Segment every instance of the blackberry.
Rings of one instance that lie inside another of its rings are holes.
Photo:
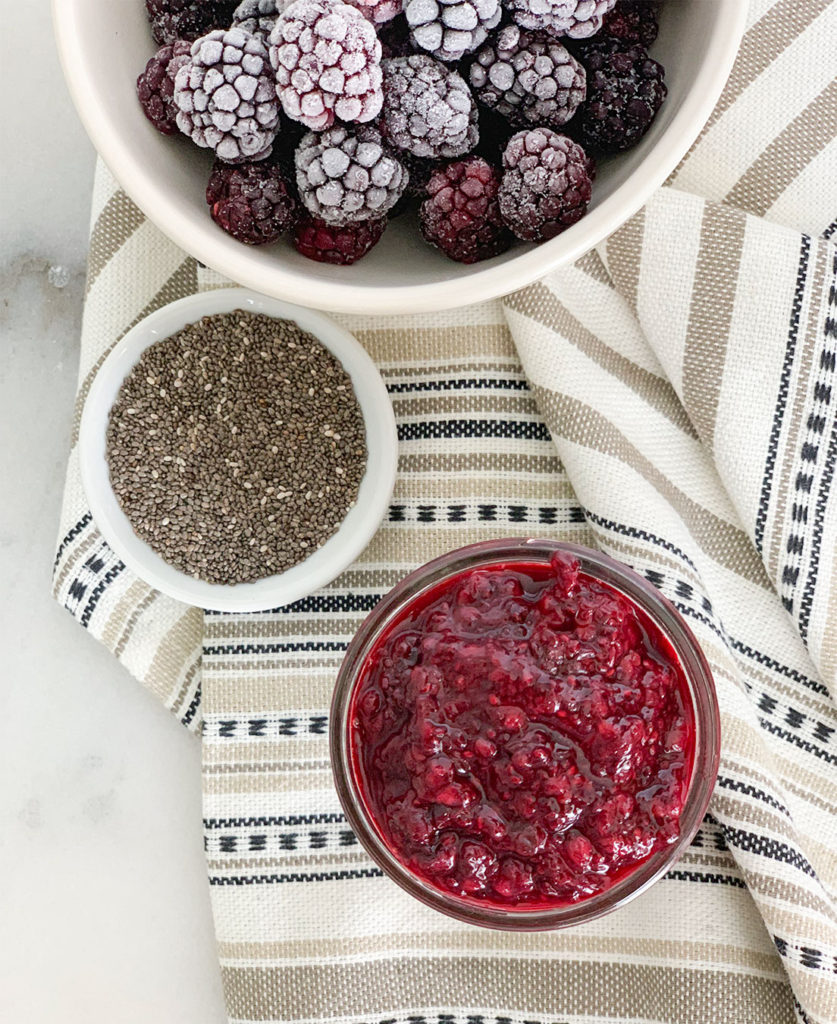
[[[279,111],[265,47],[260,39],[240,29],[215,30],[192,44],[190,61],[178,70],[175,78],[174,101],[178,109],[176,121],[179,128],[199,146],[213,149],[218,157],[228,162],[263,159],[270,154],[279,119]]]
[[[338,0],[296,0],[284,10],[270,36],[270,59],[275,73],[277,94],[287,116],[317,131],[327,129],[335,120],[368,122],[378,115],[383,99],[382,91],[381,48],[373,27],[356,8]]]
[[[137,92],[140,103],[146,116],[160,132],[166,135],[174,134],[177,130],[176,116],[177,110],[173,97],[175,76],[180,67],[190,62],[191,43],[185,40],[177,40],[173,43],[164,45],[149,59],[144,70],[137,79]]]
[[[384,149],[379,132],[368,126],[351,131],[343,125],[336,125],[322,133],[309,133],[302,139],[295,156],[297,186],[302,201],[308,211],[317,219],[339,226],[358,221],[379,219],[386,215],[402,195],[407,185],[408,173],[399,161]]]
[[[545,34],[524,31],[515,25],[508,25],[481,49],[470,69],[469,79],[479,102],[505,116],[514,127],[536,125],[559,128],[572,118],[586,94],[586,74],[581,64],[559,43]]]
[[[625,45],[616,40],[604,39],[585,45],[581,51],[581,59],[587,68],[587,98],[573,126],[574,133],[585,147],[598,154],[610,154],[620,152],[636,144],[649,129],[667,94],[662,65],[650,58],[642,44]]]
[[[489,31],[499,24],[502,12],[500,0],[406,0],[404,11],[415,47],[428,52],[439,60],[454,62],[478,48],[485,40]]]
[[[382,236],[386,226],[386,219],[356,222],[339,227],[327,224],[314,218],[306,217],[298,221],[294,233],[294,247],[304,256],[315,261],[345,266],[353,264],[364,256],[375,246]]]
[[[233,15],[232,27],[240,28],[260,38],[266,45],[273,29],[282,11],[287,5],[287,0],[243,0],[236,8]]]
[[[206,190],[206,198],[213,220],[237,240],[250,245],[259,245],[274,242],[293,225],[296,213],[296,204],[280,166],[265,161],[230,165],[216,160]]]
[[[477,109],[469,89],[461,76],[429,56],[415,54],[407,57],[383,61],[384,79],[384,99],[381,121],[384,136],[397,148],[407,150],[417,156],[435,158],[460,156],[474,148],[478,140]]]
[[[603,17],[614,7],[616,0],[507,0],[506,6],[515,22],[523,28],[548,31],[555,36],[568,36],[578,39],[594,35],[602,26]]]
[[[652,0],[618,0],[615,8],[605,16],[599,37],[615,38],[625,43],[639,43],[648,49],[656,39],[658,32],[658,23],[656,5]]]
[[[237,0],[145,0],[146,10],[154,40],[161,46],[173,43],[179,39],[193,41],[211,30],[228,27],[231,23]]]
[[[504,172],[499,192],[499,207],[504,221],[517,237],[525,240],[540,241],[552,238],[583,217],[591,197],[592,185],[585,152],[576,142],[547,128],[537,128],[517,133],[510,139],[503,156]]]
[[[497,255],[507,250],[514,238],[502,219],[497,198],[500,184],[498,173],[481,157],[471,157],[448,165],[432,174],[427,186],[428,197],[422,204],[419,216],[420,229],[425,239],[452,259],[465,264],[471,264]]]
[[[402,13],[403,5],[401,0],[345,0],[360,11],[372,24],[377,26],[387,23]]]

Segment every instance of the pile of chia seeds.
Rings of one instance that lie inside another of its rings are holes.
[[[107,459],[112,487],[135,532],[174,568],[211,583],[230,584],[252,581],[287,570],[311,554],[332,536],[355,501],[368,458],[363,417],[349,377],[339,362],[315,337],[292,322],[239,310],[232,313],[208,316],[148,348],[123,383],[111,412],[107,430]]]

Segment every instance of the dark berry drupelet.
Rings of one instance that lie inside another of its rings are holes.
[[[580,51],[580,58],[587,68],[587,98],[573,122],[573,135],[595,154],[610,154],[625,150],[636,144],[649,129],[667,94],[662,65],[650,58],[642,44],[625,45],[616,40],[604,39],[584,46]]]
[[[504,221],[517,237],[531,241],[540,241],[552,238],[579,220],[585,213],[592,194],[592,187],[588,159],[582,147],[564,135],[560,135],[547,128],[537,128],[517,133],[510,139],[503,156],[504,172],[499,193],[500,210]]]
[[[175,75],[180,67],[189,62],[191,47],[191,42],[184,40],[178,40],[173,43],[162,46],[149,60],[144,70],[137,79],[137,92],[140,103],[146,116],[162,134],[171,135],[178,131],[176,120],[177,109],[173,99]]]
[[[500,179],[493,167],[480,157],[471,157],[465,160],[456,161],[437,171],[431,177],[427,186],[428,197],[421,206],[419,218],[420,228],[424,238],[452,259],[465,264],[471,264],[498,255],[510,247],[513,237],[501,218],[498,200]]]
[[[236,6],[236,0],[145,0],[146,9],[154,39],[160,45],[172,43],[178,39],[195,40],[210,30],[230,27]]]
[[[315,261],[345,266],[353,264],[364,256],[375,246],[382,236],[386,226],[386,219],[356,222],[341,227],[330,225],[311,217],[304,217],[297,222],[294,234],[294,247],[304,256]]]
[[[658,31],[657,4],[651,0],[619,0],[615,8],[605,16],[598,38],[606,37],[616,39],[628,44],[639,43],[648,49],[656,39]]]
[[[263,161],[233,165],[216,160],[206,190],[206,198],[214,221],[237,240],[254,246],[274,242],[294,224],[297,212],[297,206],[281,167]]]

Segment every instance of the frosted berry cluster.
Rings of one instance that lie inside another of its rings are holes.
[[[312,215],[328,223],[341,226],[360,220],[381,219],[391,210],[405,190],[409,176],[402,164],[385,150],[379,133],[372,127],[361,127],[352,133],[343,125],[336,125],[324,133],[307,133],[295,151],[297,185],[302,202]]]
[[[515,22],[523,28],[546,30],[556,37],[567,36],[576,39],[587,38],[594,35],[601,29],[605,15],[615,7],[617,0],[508,0],[506,6]]]
[[[385,136],[394,147],[406,150],[417,156],[435,158],[451,158],[463,155],[473,149],[478,139],[476,103],[464,79],[455,71],[425,55],[412,55],[404,58],[395,58],[384,62],[385,96],[382,114],[382,125]]]
[[[267,43],[282,11],[287,5],[286,0],[243,0],[234,11],[232,25],[261,38],[263,42]]]
[[[538,125],[557,128],[570,121],[586,96],[586,73],[584,67],[557,41],[546,35],[522,30],[515,25],[509,25],[480,50],[470,69],[470,82],[479,101],[503,115],[513,125]]]
[[[498,255],[508,249],[513,240],[511,232],[503,221],[497,197],[500,185],[499,174],[481,157],[473,157],[448,164],[431,175],[426,188],[427,196],[420,209],[420,228],[425,239],[456,261],[468,264]]]
[[[179,39],[193,41],[212,29],[229,27],[235,6],[235,0],[145,0],[146,11],[154,40],[160,45],[172,44]]]
[[[583,217],[591,200],[596,158],[619,153],[636,144],[650,128],[666,94],[663,67],[646,52],[658,32],[657,1],[644,0],[144,0],[153,36],[160,46],[137,79],[138,98],[149,121],[163,134],[184,134],[216,157],[205,197],[218,227],[245,245],[272,244],[284,236],[308,259],[349,266],[370,252],[394,217],[412,219],[424,240],[454,261],[472,263],[498,256],[515,243],[547,241]]]
[[[503,154],[504,173],[499,195],[500,211],[505,221],[519,238],[540,242],[553,237],[583,217],[591,197],[592,185],[587,157],[582,147],[564,135],[559,135],[546,127],[519,132],[511,138]]]
[[[406,0],[405,15],[411,31],[411,38],[416,47],[429,53],[440,60],[454,62],[473,51],[486,39],[488,32],[499,24],[502,12],[500,0]]]
[[[176,74],[180,67],[190,62],[191,44],[186,40],[177,40],[173,43],[163,45],[149,60],[144,70],[137,80],[137,93],[145,115],[161,133],[171,135],[177,131],[177,107],[174,102],[174,86]]]
[[[325,130],[336,120],[368,122],[379,113],[383,99],[381,87],[381,47],[372,26],[355,7],[331,0],[295,0],[280,16],[270,36],[270,60],[275,73],[276,91],[285,113],[313,130]]]
[[[264,44],[256,37],[239,29],[213,30],[193,43],[189,62],[180,67],[175,77],[173,98],[177,109],[176,121],[180,130],[200,146],[214,149],[217,156],[229,162],[264,158],[270,154],[279,119],[278,104]]]

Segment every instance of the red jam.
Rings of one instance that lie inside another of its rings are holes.
[[[605,890],[659,849],[676,840],[694,758],[694,719],[687,683],[673,648],[649,615],[618,591],[580,571],[577,561],[560,552],[550,563],[516,562],[462,572],[435,586],[406,608],[378,639],[361,668],[349,713],[352,768],[368,813],[394,856],[429,885],[467,901],[500,908],[543,909],[570,904]]]

